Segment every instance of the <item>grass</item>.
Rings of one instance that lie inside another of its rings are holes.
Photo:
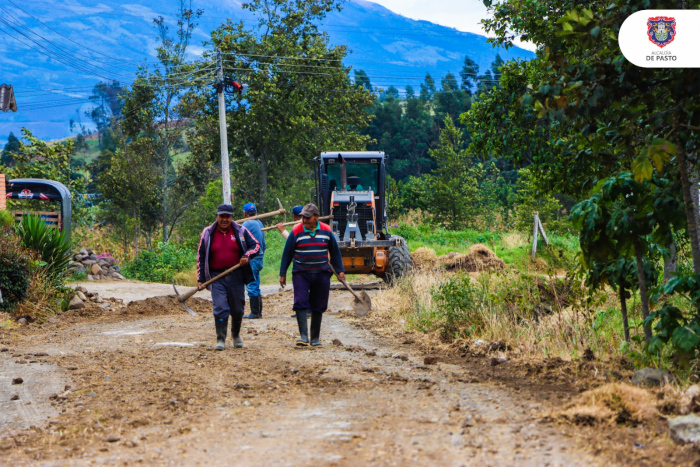
[[[597,303],[591,304],[585,301],[581,284],[574,280],[568,293],[563,292],[563,279],[557,283],[559,306],[553,300],[553,295],[546,293],[552,283],[514,269],[493,273],[467,274],[463,273],[417,272],[402,279],[396,287],[381,291],[373,301],[375,308],[372,319],[383,321],[392,333],[409,331],[424,334],[433,345],[458,346],[465,342],[480,339],[490,342],[502,342],[522,357],[559,357],[565,360],[578,359],[589,346],[596,355],[611,355],[619,352],[622,339],[622,326],[614,294],[603,292],[597,295]],[[641,322],[641,311],[635,307],[629,309],[633,323]],[[456,284],[451,288],[444,285],[456,280]]]
[[[433,249],[438,256],[444,255],[452,252],[467,253],[473,244],[483,244],[487,246],[508,265],[521,270],[529,270],[536,269],[546,272],[550,269],[560,272],[573,266],[578,249],[578,237],[570,234],[561,235],[552,233],[548,235],[549,245],[545,245],[542,239],[538,239],[537,259],[534,264],[531,260],[531,239],[519,232],[482,232],[468,229],[456,231],[431,226],[427,224],[421,224],[416,226],[408,225],[400,225],[391,229],[393,234],[402,236],[406,240],[410,253],[422,247]]]

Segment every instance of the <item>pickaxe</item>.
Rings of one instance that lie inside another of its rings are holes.
[[[173,286],[178,300],[183,306],[185,310],[192,315],[196,317],[196,313],[187,306],[185,302],[201,289],[197,288],[194,289],[181,295],[179,293],[176,287],[175,282],[173,282]],[[205,287],[229,274],[241,267],[241,265],[237,264],[211,279],[203,283],[202,286]]]

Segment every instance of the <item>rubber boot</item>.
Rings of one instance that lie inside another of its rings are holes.
[[[262,299],[261,295],[256,297],[250,297],[249,301],[251,310],[250,314],[245,316],[244,318],[249,319],[258,319],[262,318],[261,311],[262,313]]]
[[[298,310],[296,313],[296,317],[299,329],[300,334],[300,338],[296,342],[297,346],[309,346],[308,327],[306,315],[310,312],[307,310]]]
[[[242,321],[241,317],[236,318],[232,316],[232,323],[231,328],[232,336],[234,344],[234,348],[243,348],[243,342],[240,336],[240,332]]]
[[[220,351],[225,349],[225,342],[227,333],[228,317],[221,319],[215,317],[215,325],[216,329],[217,343],[214,349]]]
[[[310,332],[311,342],[310,340],[311,346],[321,346],[320,337],[320,332],[323,313],[319,312],[313,312],[311,318]]]

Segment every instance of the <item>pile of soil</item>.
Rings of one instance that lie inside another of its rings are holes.
[[[179,314],[184,312],[183,305],[180,303],[175,295],[162,296],[154,297],[139,301],[135,301],[128,304],[123,311],[125,314],[154,315],[161,315],[175,313]],[[204,314],[211,313],[212,307],[211,302],[197,297],[193,297],[186,301],[189,308],[194,312]]]
[[[439,262],[444,266],[446,270],[463,270],[468,272],[495,271],[505,269],[505,265],[504,261],[500,259],[487,247],[481,244],[475,244],[471,248],[468,254],[460,254],[452,253],[439,258]]]

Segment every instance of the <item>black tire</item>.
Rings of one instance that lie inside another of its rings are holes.
[[[400,247],[393,247],[388,249],[388,262],[387,269],[383,278],[386,283],[392,286],[395,280],[408,274],[411,268],[412,263],[408,247],[404,239],[393,235],[392,238],[401,238],[402,242]]]

